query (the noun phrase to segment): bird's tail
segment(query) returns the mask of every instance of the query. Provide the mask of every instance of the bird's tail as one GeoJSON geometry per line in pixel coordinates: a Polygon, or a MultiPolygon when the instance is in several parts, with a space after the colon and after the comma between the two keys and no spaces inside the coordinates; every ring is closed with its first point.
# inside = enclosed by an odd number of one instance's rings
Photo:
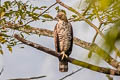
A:
{"type": "Polygon", "coordinates": [[[66,61],[59,61],[59,71],[62,72],[67,72],[68,70],[68,62],[66,61]]]}

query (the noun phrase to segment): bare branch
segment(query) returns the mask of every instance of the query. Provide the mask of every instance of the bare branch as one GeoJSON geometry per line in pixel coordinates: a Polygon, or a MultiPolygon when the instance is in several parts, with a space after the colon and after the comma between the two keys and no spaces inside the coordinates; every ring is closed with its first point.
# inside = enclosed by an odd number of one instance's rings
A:
{"type": "Polygon", "coordinates": [[[3,74],[4,68],[2,68],[0,74],[1,76],[2,72],[3,74]]]}
{"type": "MultiPolygon", "coordinates": [[[[101,67],[90,64],[85,62],[74,59],[74,58],[69,57],[65,59],[67,60],[67,61],[75,65],[90,69],[91,70],[106,74],[116,75],[120,75],[120,71],[118,70],[116,70],[108,68],[101,67]]],[[[34,43],[30,41],[26,40],[19,36],[20,35],[15,34],[14,37],[18,40],[25,44],[35,48],[42,51],[46,53],[54,56],[58,58],[60,57],[60,53],[59,55],[56,51],[53,51],[53,50],[42,46],[42,45],[34,43]]]]}
{"type": "MultiPolygon", "coordinates": [[[[77,21],[82,21],[84,20],[79,17],[75,18],[71,19],[73,18],[67,19],[70,21],[68,22],[77,21]]],[[[85,16],[87,12],[91,6],[91,4],[90,2],[88,6],[83,13],[80,15],[85,16]]],[[[82,1],[83,0],[81,0],[81,1],[82,1]]],[[[87,19],[87,18],[86,17],[86,19],[87,19]]]]}
{"type": "Polygon", "coordinates": [[[60,79],[58,80],[63,80],[68,77],[82,70],[84,68],[81,68],[67,75],[60,79]]]}
{"type": "Polygon", "coordinates": [[[38,79],[46,77],[47,76],[38,76],[40,77],[36,77],[26,78],[21,78],[11,79],[7,79],[10,80],[27,80],[38,79]]]}
{"type": "MultiPolygon", "coordinates": [[[[102,49],[96,44],[92,44],[79,39],[75,37],[74,38],[74,42],[73,40],[74,44],[75,44],[79,46],[88,50],[90,50],[94,52],[98,55],[109,64],[114,67],[118,69],[118,67],[120,71],[120,62],[119,62],[111,57],[107,52],[102,49]]],[[[31,27],[28,28],[24,27],[19,27],[19,25],[17,24],[13,24],[9,22],[3,27],[17,30],[27,33],[30,33],[40,35],[51,37],[53,37],[53,31],[46,29],[37,28],[31,27]]]]}
{"type": "MultiPolygon", "coordinates": [[[[92,41],[92,43],[94,43],[98,34],[99,33],[96,33],[92,41]]],[[[99,30],[101,28],[102,24],[101,22],[98,28],[99,30]]]]}

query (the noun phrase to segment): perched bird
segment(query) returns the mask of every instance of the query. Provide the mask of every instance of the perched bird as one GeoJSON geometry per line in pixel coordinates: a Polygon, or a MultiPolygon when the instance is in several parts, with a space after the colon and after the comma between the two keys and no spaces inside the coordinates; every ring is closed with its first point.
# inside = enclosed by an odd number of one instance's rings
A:
{"type": "Polygon", "coordinates": [[[61,11],[60,10],[55,18],[58,22],[55,27],[54,30],[54,35],[55,47],[57,52],[60,53],[61,56],[59,60],[59,71],[62,72],[67,72],[68,70],[68,63],[66,59],[65,60],[65,56],[66,58],[70,55],[72,51],[73,41],[73,31],[71,23],[69,22],[68,21],[65,13],[61,11]]]}

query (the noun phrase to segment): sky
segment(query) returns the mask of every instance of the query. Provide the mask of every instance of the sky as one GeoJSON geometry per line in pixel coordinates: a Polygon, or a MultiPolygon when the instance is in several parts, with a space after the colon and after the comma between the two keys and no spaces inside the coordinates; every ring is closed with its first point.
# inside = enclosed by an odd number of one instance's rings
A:
{"type": "MultiPolygon", "coordinates": [[[[58,67],[58,59],[54,57],[36,49],[26,45],[22,44],[23,45],[18,45],[13,48],[13,52],[11,53],[5,48],[3,48],[5,54],[3,55],[4,56],[0,55],[0,68],[4,67],[4,71],[0,77],[0,80],[5,80],[13,78],[25,78],[30,77],[41,76],[45,75],[48,76],[39,80],[58,80],[70,73],[77,70],[77,69],[82,68],[72,64],[69,64],[69,71],[65,73],[63,73],[59,72],[58,67]],[[19,48],[24,45],[24,49],[19,48]]],[[[82,21],[83,22],[72,22],[74,36],[79,38],[82,40],[86,41],[91,42],[93,37],[95,34],[95,30],[89,26],[89,25],[82,21]]],[[[70,56],[76,59],[94,64],[96,65],[108,67],[108,64],[101,60],[100,59],[97,55],[92,55],[94,56],[90,59],[87,58],[88,51],[82,48],[75,45],[73,45],[73,50],[71,55],[70,56]]],[[[104,74],[89,70],[84,68],[85,69],[83,69],[75,74],[63,80],[109,80],[105,77],[107,76],[104,74]]],[[[27,36],[27,40],[29,40],[42,45],[44,46],[52,49],[55,50],[53,38],[42,36],[33,35],[31,36],[27,36]]],[[[55,21],[42,23],[41,21],[37,21],[30,23],[31,24],[29,25],[40,28],[44,28],[48,29],[53,30],[56,23],[55,21]]],[[[31,5],[38,6],[45,5],[49,6],[54,3],[55,3],[55,0],[29,0],[31,5]]],[[[68,5],[69,5],[78,10],[78,7],[80,0],[61,0],[68,5]]],[[[51,15],[55,16],[57,14],[54,8],[59,5],[56,5],[56,6],[50,9],[49,11],[51,15]]],[[[67,17],[68,17],[74,13],[67,11],[67,17]]],[[[114,77],[114,80],[119,80],[120,77],[114,77]]],[[[97,21],[93,21],[94,25],[98,25],[97,21]]],[[[2,2],[7,1],[9,1],[7,0],[2,0],[2,2]]],[[[100,39],[98,36],[98,41],[99,43],[100,39]]],[[[24,2],[26,2],[26,0],[21,0],[24,2]]],[[[63,9],[65,8],[61,7],[59,7],[63,9]]],[[[81,9],[83,6],[82,4],[81,9]]],[[[12,0],[9,0],[10,1],[12,0]]]]}

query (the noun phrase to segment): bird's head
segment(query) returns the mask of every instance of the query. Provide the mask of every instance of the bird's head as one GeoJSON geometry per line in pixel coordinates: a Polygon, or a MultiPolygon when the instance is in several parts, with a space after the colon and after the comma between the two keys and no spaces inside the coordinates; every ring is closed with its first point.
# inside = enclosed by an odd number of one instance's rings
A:
{"type": "Polygon", "coordinates": [[[66,13],[62,11],[59,11],[56,17],[55,16],[55,20],[59,21],[60,20],[64,20],[62,21],[68,22],[66,15],[66,13]]]}

